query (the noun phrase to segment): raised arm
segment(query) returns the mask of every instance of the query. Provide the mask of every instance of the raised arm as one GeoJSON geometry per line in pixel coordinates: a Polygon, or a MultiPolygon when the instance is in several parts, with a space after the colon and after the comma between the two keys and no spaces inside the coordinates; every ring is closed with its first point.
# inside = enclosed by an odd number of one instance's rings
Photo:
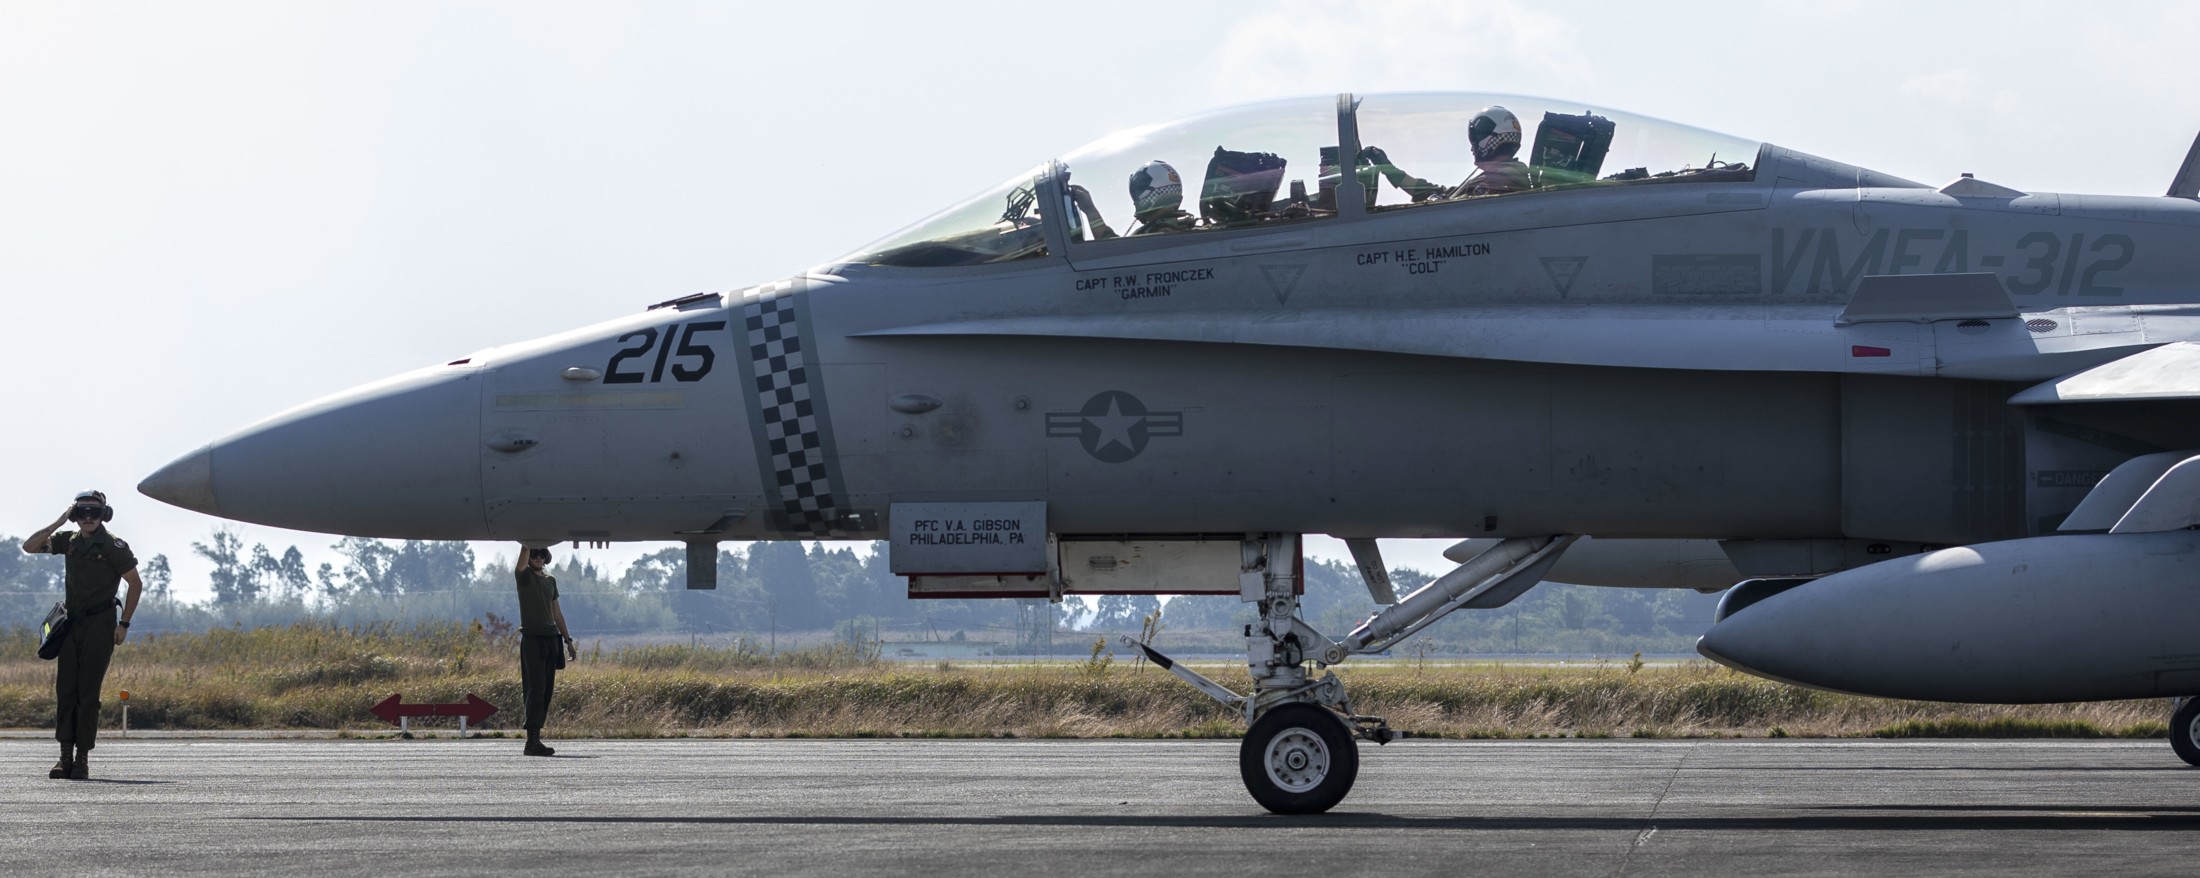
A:
{"type": "Polygon", "coordinates": [[[46,554],[50,546],[50,538],[54,531],[67,521],[70,510],[65,510],[63,514],[52,523],[28,536],[22,541],[21,550],[27,554],[46,554]]]}
{"type": "Polygon", "coordinates": [[[1423,202],[1446,194],[1447,187],[1409,174],[1394,165],[1384,151],[1377,147],[1370,146],[1363,149],[1361,153],[1362,160],[1370,163],[1379,174],[1396,188],[1404,192],[1415,202],[1423,202]]]}
{"type": "Polygon", "coordinates": [[[1119,236],[1109,227],[1101,216],[1088,190],[1081,186],[1072,184],[1068,188],[1069,194],[1075,208],[1085,216],[1093,233],[1094,240],[1111,239],[1119,236]]]}

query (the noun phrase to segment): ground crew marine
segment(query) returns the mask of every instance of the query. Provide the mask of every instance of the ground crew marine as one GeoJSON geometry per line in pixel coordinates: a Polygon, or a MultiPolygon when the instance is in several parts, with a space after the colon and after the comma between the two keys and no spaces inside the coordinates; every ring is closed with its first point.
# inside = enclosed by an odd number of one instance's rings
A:
{"type": "Polygon", "coordinates": [[[520,610],[520,657],[524,703],[524,725],[527,735],[524,755],[551,756],[556,751],[543,743],[540,735],[554,688],[555,672],[563,667],[567,658],[577,658],[577,648],[570,636],[558,600],[556,579],[545,570],[552,557],[546,548],[529,549],[523,546],[515,573],[520,610]]]}
{"type": "Polygon", "coordinates": [[[23,540],[22,548],[26,553],[64,555],[66,608],[71,625],[64,639],[57,666],[55,735],[61,750],[61,759],[49,772],[49,778],[88,779],[88,752],[95,747],[101,687],[116,646],[123,643],[143,590],[135,556],[127,543],[103,527],[113,514],[102,492],[82,491],[61,518],[23,540]],[[53,533],[65,521],[77,524],[75,532],[53,533]],[[116,599],[122,581],[130,584],[125,600],[116,599]]]}

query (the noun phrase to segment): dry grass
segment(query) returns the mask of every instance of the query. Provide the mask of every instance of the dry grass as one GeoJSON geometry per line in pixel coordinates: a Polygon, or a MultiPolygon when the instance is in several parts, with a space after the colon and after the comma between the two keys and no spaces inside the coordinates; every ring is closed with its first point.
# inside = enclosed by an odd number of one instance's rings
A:
{"type": "MultiPolygon", "coordinates": [[[[642,736],[985,737],[1234,737],[1242,730],[1233,714],[1158,669],[1062,663],[904,665],[881,661],[866,648],[838,645],[767,655],[751,643],[725,648],[657,646],[591,650],[560,676],[551,722],[560,735],[642,736]]],[[[2158,700],[2067,705],[2001,706],[1901,702],[1830,694],[1763,681],[1701,662],[1665,667],[1418,666],[1403,663],[1340,667],[1359,712],[1386,716],[1395,728],[1444,737],[2161,737],[2167,708],[2158,700]]],[[[515,727],[521,702],[514,645],[465,625],[355,629],[306,626],[150,638],[119,650],[107,687],[111,726],[115,689],[130,689],[132,728],[387,730],[367,709],[394,691],[411,701],[460,701],[470,691],[504,708],[484,728],[515,727]]],[[[0,633],[0,675],[0,727],[50,728],[53,664],[34,660],[28,631],[0,633]]],[[[1242,666],[1202,665],[1201,670],[1230,686],[1246,689],[1242,666]]]]}

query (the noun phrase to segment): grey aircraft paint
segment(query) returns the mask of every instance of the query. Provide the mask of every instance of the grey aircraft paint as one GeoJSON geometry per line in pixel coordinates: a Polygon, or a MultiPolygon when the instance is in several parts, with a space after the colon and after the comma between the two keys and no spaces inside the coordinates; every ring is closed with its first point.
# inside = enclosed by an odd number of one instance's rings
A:
{"type": "MultiPolygon", "coordinates": [[[[1702,588],[1721,577],[1835,576],[1764,599],[1713,628],[1706,654],[1775,676],[1850,691],[1975,700],[2081,699],[2200,693],[2200,675],[2124,654],[2138,640],[2158,655],[2188,655],[2180,566],[2159,562],[2160,534],[2052,535],[2101,478],[2132,458],[2200,448],[2199,381],[2171,346],[2200,342],[2200,203],[2190,198],[2032,194],[1965,177],[1936,188],[1780,148],[1674,127],[1609,113],[1644,143],[1716,144],[1709,160],[1654,149],[1569,177],[1544,143],[1580,107],[1552,104],[1534,138],[1536,191],[1414,204],[1386,183],[1387,163],[1310,173],[1315,147],[1404,144],[1379,97],[1339,99],[1330,128],[1302,121],[1306,142],[1215,156],[1205,188],[1183,187],[1208,219],[1193,230],[1109,237],[1072,207],[1067,173],[1104,194],[1107,140],[848,258],[769,285],[664,303],[634,316],[477,354],[308,405],[220,440],[154,474],[140,490],[189,509],[280,527],[380,537],[533,541],[886,538],[895,504],[1042,504],[1050,535],[1305,534],[1541,540],[1586,534],[1569,566],[1563,541],[1533,556],[1537,569],[1576,570],[1599,584],[1702,588]],[[2060,676],[2009,652],[1973,651],[1922,683],[1911,669],[1978,637],[2029,634],[2073,657],[2060,676]],[[2021,588],[1989,564],[1948,572],[1944,547],[1978,545],[1979,558],[2027,558],[2021,588]],[[2122,570],[2121,591],[2077,598],[2086,569],[2122,570]],[[2099,598],[2137,611],[2080,626],[2065,617],[2099,598]],[[1276,170],[1274,176],[1219,177],[1226,158],[1276,170]],[[1265,211],[1234,226],[1226,217],[1242,202],[1265,211]],[[1224,199],[1256,177],[1253,201],[1224,199]]],[[[1208,150],[1196,120],[1141,131],[1155,151],[1175,132],[1208,150]]],[[[1470,108],[1498,98],[1405,95],[1396,106],[1470,108]]],[[[1214,117],[1322,118],[1281,102],[1214,117]]]]}

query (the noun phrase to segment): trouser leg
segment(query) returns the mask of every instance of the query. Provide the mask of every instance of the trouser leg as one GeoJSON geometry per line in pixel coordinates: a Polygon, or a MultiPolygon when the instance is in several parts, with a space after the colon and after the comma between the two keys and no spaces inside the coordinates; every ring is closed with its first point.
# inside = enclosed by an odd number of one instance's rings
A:
{"type": "Polygon", "coordinates": [[[75,633],[67,634],[61,651],[57,658],[57,668],[55,682],[55,737],[65,748],[74,744],[76,740],[78,660],[74,647],[75,633]]]}
{"type": "Polygon", "coordinates": [[[546,638],[544,651],[540,706],[535,715],[536,728],[540,730],[546,719],[547,711],[552,701],[557,673],[557,652],[563,649],[562,641],[546,638]]]}
{"type": "Polygon", "coordinates": [[[544,723],[552,687],[553,675],[545,646],[554,647],[558,644],[554,637],[524,636],[521,645],[521,665],[524,706],[524,727],[530,731],[539,731],[544,723]]]}
{"type": "Polygon", "coordinates": [[[92,749],[96,742],[102,685],[114,652],[113,621],[103,618],[77,624],[69,634],[57,667],[57,739],[63,743],[74,743],[80,751],[92,749]]]}

